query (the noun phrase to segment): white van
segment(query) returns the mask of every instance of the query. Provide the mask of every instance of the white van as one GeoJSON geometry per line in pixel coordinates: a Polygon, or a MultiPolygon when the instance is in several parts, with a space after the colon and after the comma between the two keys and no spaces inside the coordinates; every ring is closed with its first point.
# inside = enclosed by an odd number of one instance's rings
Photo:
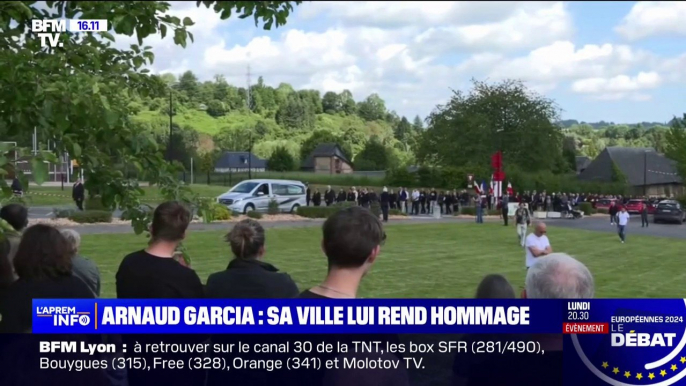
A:
{"type": "Polygon", "coordinates": [[[280,211],[285,212],[295,213],[299,207],[306,205],[306,187],[301,181],[283,180],[254,179],[240,182],[227,192],[217,197],[217,202],[224,205],[233,212],[242,213],[246,213],[252,211],[267,212],[270,201],[274,200],[278,202],[280,211]]]}

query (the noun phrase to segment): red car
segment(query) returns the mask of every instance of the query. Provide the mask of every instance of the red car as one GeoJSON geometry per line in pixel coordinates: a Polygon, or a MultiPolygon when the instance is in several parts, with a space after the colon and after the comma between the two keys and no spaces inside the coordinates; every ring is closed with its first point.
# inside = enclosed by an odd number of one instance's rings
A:
{"type": "Polygon", "coordinates": [[[595,204],[595,208],[598,209],[602,209],[609,210],[609,209],[611,205],[615,200],[613,199],[599,199],[595,204]]]}
{"type": "Polygon", "coordinates": [[[640,213],[642,209],[642,205],[644,204],[646,205],[648,210],[648,214],[654,214],[655,210],[654,206],[649,204],[646,200],[635,199],[631,199],[626,205],[627,212],[632,213],[636,213],[636,214],[640,213]]]}

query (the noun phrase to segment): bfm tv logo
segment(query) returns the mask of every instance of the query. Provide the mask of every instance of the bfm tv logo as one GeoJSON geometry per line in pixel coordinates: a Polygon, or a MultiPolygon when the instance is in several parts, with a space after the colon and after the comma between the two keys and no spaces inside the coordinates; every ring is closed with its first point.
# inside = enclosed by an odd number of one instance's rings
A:
{"type": "Polygon", "coordinates": [[[36,316],[42,318],[52,318],[53,322],[53,326],[87,326],[91,323],[90,312],[77,312],[75,307],[36,307],[36,316]]]}
{"type": "Polygon", "coordinates": [[[50,20],[32,19],[31,31],[37,33],[36,35],[41,39],[41,47],[47,47],[49,42],[49,47],[54,48],[59,47],[63,47],[63,43],[59,42],[60,38],[60,32],[67,32],[67,20],[50,20]],[[45,33],[47,32],[53,32],[51,33],[45,33]]]}

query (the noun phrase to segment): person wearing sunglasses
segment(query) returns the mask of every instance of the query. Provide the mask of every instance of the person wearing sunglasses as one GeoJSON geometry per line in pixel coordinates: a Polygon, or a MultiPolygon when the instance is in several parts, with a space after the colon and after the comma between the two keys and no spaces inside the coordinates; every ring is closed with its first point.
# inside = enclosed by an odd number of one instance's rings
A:
{"type": "Polygon", "coordinates": [[[526,253],[526,268],[528,269],[536,263],[538,259],[552,253],[552,248],[548,239],[546,225],[542,222],[535,223],[535,229],[533,233],[527,236],[525,245],[526,253]]]}

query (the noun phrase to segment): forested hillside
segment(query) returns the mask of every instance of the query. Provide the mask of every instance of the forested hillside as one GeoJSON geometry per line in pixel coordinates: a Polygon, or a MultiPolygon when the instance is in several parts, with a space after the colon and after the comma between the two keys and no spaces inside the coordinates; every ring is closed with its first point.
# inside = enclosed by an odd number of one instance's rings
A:
{"type": "MultiPolygon", "coordinates": [[[[246,88],[228,84],[221,75],[210,81],[200,82],[195,74],[189,71],[178,77],[167,73],[161,77],[169,85],[173,109],[173,122],[175,129],[184,139],[185,146],[175,142],[176,158],[182,161],[195,153],[205,153],[216,150],[248,151],[252,139],[254,153],[261,157],[268,159],[278,147],[283,147],[298,162],[320,142],[337,141],[354,161],[357,170],[385,170],[389,165],[413,162],[412,148],[417,135],[423,130],[422,121],[418,116],[411,120],[387,109],[384,100],[375,93],[357,101],[348,90],[339,93],[327,92],[322,95],[316,90],[295,90],[291,85],[284,83],[275,88],[266,85],[261,76],[250,88],[249,102],[246,88]]],[[[130,106],[135,113],[134,120],[144,128],[165,137],[169,127],[169,95],[132,101],[130,106]]]]}

